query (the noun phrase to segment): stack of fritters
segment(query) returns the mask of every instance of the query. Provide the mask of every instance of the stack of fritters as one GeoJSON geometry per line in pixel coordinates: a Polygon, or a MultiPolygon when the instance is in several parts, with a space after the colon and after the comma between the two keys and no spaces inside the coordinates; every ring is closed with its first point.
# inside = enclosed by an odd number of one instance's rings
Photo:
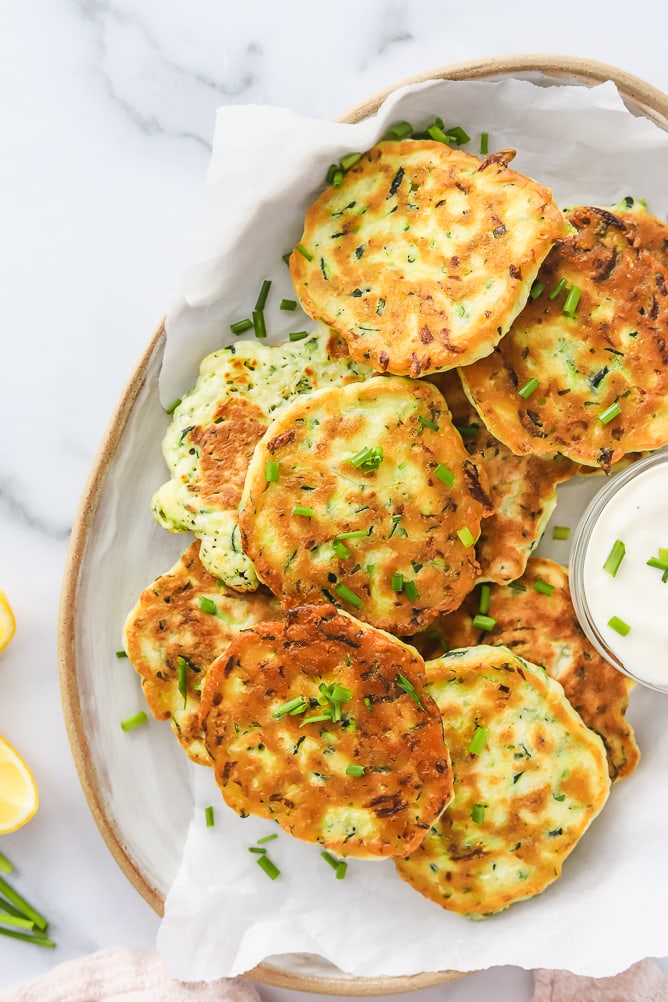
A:
{"type": "Polygon", "coordinates": [[[177,407],[162,447],[172,478],[154,495],[153,512],[161,526],[198,537],[178,564],[143,593],[126,623],[126,646],[155,717],[168,719],[192,760],[212,765],[225,801],[238,813],[274,819],[290,834],[345,856],[394,857],[401,876],[445,909],[480,918],[541,891],[560,875],[562,863],[605,803],[611,781],[631,774],[640,756],[626,713],[631,684],[598,656],[582,634],[571,604],[566,569],[532,555],[556,503],[556,487],[583,469],[609,471],[614,463],[667,442],[668,228],[631,199],[615,211],[579,207],[562,215],[545,187],[509,169],[512,150],[480,159],[433,141],[383,142],[362,156],[313,204],[289,263],[297,297],[320,327],[304,340],[275,346],[240,341],[204,359],[197,384],[177,407]],[[479,581],[489,582],[482,621],[479,581]]]}

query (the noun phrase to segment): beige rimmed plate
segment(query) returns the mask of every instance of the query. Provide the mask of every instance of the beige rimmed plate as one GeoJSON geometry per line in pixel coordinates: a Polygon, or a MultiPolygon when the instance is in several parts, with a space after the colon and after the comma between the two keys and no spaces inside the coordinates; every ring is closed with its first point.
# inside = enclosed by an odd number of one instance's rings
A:
{"type": "MultiPolygon", "coordinates": [[[[129,880],[159,914],[178,867],[192,811],[187,763],[168,727],[158,725],[125,736],[117,723],[143,706],[136,678],[116,656],[125,615],[141,590],[179,556],[185,546],[183,536],[169,536],[154,523],[149,511],[150,492],[167,478],[159,447],[165,428],[165,415],[158,398],[158,377],[164,344],[162,324],[154,335],[121,400],[100,449],[74,526],[63,587],[59,623],[59,660],[64,713],[73,754],[87,802],[110,851],[129,880]],[[118,568],[111,587],[104,567],[118,568]]],[[[668,130],[668,97],[631,75],[600,63],[567,57],[526,55],[482,60],[448,66],[399,83],[397,87],[434,79],[501,79],[515,75],[551,84],[614,82],[629,107],[668,130]]],[[[459,972],[441,971],[406,977],[368,978],[348,977],[319,958],[292,955],[270,958],[249,973],[255,980],[282,987],[335,995],[381,995],[424,988],[463,976],[459,972]]],[[[373,97],[345,115],[343,120],[354,123],[375,112],[393,88],[373,97]]]]}

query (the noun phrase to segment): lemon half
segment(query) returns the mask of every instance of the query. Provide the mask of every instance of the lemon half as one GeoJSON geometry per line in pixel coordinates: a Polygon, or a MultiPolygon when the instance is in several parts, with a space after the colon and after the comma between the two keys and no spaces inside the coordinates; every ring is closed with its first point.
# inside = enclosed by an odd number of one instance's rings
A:
{"type": "Polygon", "coordinates": [[[16,830],[32,818],[38,807],[38,791],[33,775],[23,759],[13,747],[0,736],[0,835],[16,830]]]}
{"type": "Polygon", "coordinates": [[[6,596],[4,592],[0,589],[0,653],[8,645],[14,635],[16,627],[15,618],[6,596]]]}

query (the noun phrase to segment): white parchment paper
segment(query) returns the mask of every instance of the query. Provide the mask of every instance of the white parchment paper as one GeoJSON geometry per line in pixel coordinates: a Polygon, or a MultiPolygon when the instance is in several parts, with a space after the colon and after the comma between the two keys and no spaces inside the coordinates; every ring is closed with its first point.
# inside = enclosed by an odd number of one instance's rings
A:
{"type": "MultiPolygon", "coordinates": [[[[346,879],[338,882],[317,847],[294,840],[271,823],[257,818],[240,819],[224,805],[209,769],[192,767],[196,803],[180,869],[167,898],[157,946],[175,976],[188,981],[240,974],[272,955],[304,953],[321,956],[352,976],[402,975],[445,969],[467,971],[499,964],[567,969],[593,976],[612,975],[642,957],[668,955],[668,929],[664,916],[668,879],[665,863],[668,840],[668,813],[661,796],[668,753],[668,698],[637,688],[629,711],[644,758],[634,776],[614,786],[608,805],[566,863],[563,877],[541,895],[477,924],[441,910],[399,879],[391,862],[350,861],[346,879]],[[266,845],[282,876],[270,882],[247,847],[276,830],[280,837],[266,845]],[[216,825],[206,828],[203,809],[214,804],[216,825]]],[[[550,186],[559,204],[613,204],[627,194],[646,198],[652,211],[664,218],[668,212],[668,135],[648,120],[629,113],[612,83],[598,86],[539,85],[527,80],[433,82],[393,92],[376,115],[356,125],[322,122],[270,107],[228,107],[218,111],[214,146],[202,205],[180,290],[170,298],[160,394],[166,405],[194,383],[200,358],[230,341],[229,323],[250,314],[263,279],[273,280],[266,312],[270,343],[284,339],[289,331],[314,326],[301,314],[280,313],[278,302],[295,296],[281,256],[300,239],[304,211],[321,190],[328,165],[347,153],[371,147],[392,123],[405,118],[420,128],[440,115],[447,125],[461,124],[473,138],[468,148],[477,153],[481,131],[489,132],[489,152],[510,147],[519,151],[513,166],[550,186]]],[[[586,486],[573,482],[560,491],[557,522],[570,525],[595,485],[590,477],[586,486]]],[[[545,554],[564,561],[568,556],[548,550],[545,554]]]]}

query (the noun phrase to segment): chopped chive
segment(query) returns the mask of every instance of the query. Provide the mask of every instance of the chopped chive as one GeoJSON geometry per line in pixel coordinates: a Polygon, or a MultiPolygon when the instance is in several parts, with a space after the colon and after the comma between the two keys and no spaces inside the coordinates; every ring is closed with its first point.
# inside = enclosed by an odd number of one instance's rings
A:
{"type": "Polygon", "coordinates": [[[448,143],[456,145],[464,145],[470,141],[470,137],[461,126],[454,126],[448,128],[446,131],[446,135],[448,143]]]}
{"type": "Polygon", "coordinates": [[[43,936],[36,935],[26,932],[22,932],[0,927],[0,934],[27,942],[40,946],[47,947],[56,947],[56,942],[43,936]]]}
{"type": "Polygon", "coordinates": [[[239,321],[235,322],[230,325],[230,330],[236,335],[240,334],[253,327],[253,323],[251,319],[246,318],[239,321]]]}
{"type": "Polygon", "coordinates": [[[535,391],[539,386],[539,380],[535,378],[530,378],[518,391],[519,395],[525,399],[528,399],[535,391]]]}
{"type": "Polygon", "coordinates": [[[11,862],[4,854],[0,853],[0,873],[8,874],[12,872],[13,868],[13,864],[11,862]]]}
{"type": "Polygon", "coordinates": [[[308,335],[308,331],[296,331],[294,332],[290,332],[289,337],[290,342],[297,342],[305,339],[308,335]]]}
{"type": "Polygon", "coordinates": [[[339,558],[343,560],[347,559],[351,555],[351,551],[346,547],[344,543],[338,540],[333,540],[332,547],[335,553],[339,558]]]}
{"type": "Polygon", "coordinates": [[[372,447],[366,446],[361,449],[354,455],[347,460],[356,468],[366,473],[376,470],[382,462],[384,457],[383,446],[378,446],[372,447]]]}
{"type": "Polygon", "coordinates": [[[350,689],[338,683],[335,683],[329,687],[328,694],[329,699],[334,702],[347,702],[351,700],[354,692],[350,689]]]}
{"type": "Polygon", "coordinates": [[[480,154],[485,157],[488,153],[489,143],[489,132],[482,132],[480,138],[480,154]]]}
{"type": "Polygon", "coordinates": [[[439,431],[439,427],[436,423],[429,419],[428,419],[421,415],[418,415],[418,422],[424,426],[429,428],[435,431],[439,431]]]}
{"type": "Polygon", "coordinates": [[[279,308],[284,311],[295,311],[298,305],[297,301],[285,298],[281,300],[279,308]]]}
{"type": "Polygon", "coordinates": [[[614,543],[610,552],[603,565],[603,569],[613,577],[616,576],[622,561],[625,555],[625,545],[621,540],[617,539],[614,543]]]}
{"type": "Polygon", "coordinates": [[[322,851],[320,854],[323,859],[334,869],[336,869],[339,863],[339,861],[332,854],[327,851],[322,851]]]}
{"type": "Polygon", "coordinates": [[[263,837],[257,840],[257,845],[262,845],[274,840],[278,838],[278,833],[273,833],[263,837]]]}
{"type": "Polygon", "coordinates": [[[254,847],[248,847],[248,852],[259,855],[267,855],[267,849],[263,847],[252,846],[254,847]]]}
{"type": "Polygon", "coordinates": [[[363,766],[351,763],[346,767],[346,775],[353,777],[362,777],[365,773],[365,767],[363,766]]]}
{"type": "Polygon", "coordinates": [[[302,243],[297,244],[295,249],[306,258],[309,262],[313,260],[313,255],[305,248],[302,243]]]}
{"type": "Polygon", "coordinates": [[[277,482],[279,475],[279,461],[266,461],[265,466],[265,482],[277,482]]]}
{"type": "Polygon", "coordinates": [[[434,140],[443,143],[447,144],[448,138],[442,128],[441,128],[436,124],[432,124],[434,125],[429,126],[427,130],[428,135],[434,140]]]}
{"type": "Polygon", "coordinates": [[[479,609],[479,613],[485,615],[489,613],[491,589],[489,584],[482,584],[480,590],[479,609]]]}
{"type": "Polygon", "coordinates": [[[520,582],[514,581],[513,582],[509,582],[508,587],[516,591],[521,592],[526,592],[526,586],[520,582]]]}
{"type": "Polygon", "coordinates": [[[626,636],[630,632],[631,628],[629,625],[617,616],[613,616],[608,622],[609,627],[622,636],[626,636]]]}
{"type": "Polygon", "coordinates": [[[282,259],[286,265],[289,265],[291,254],[291,252],[287,252],[282,255],[281,254],[282,259]]]}
{"type": "Polygon", "coordinates": [[[23,916],[32,921],[39,930],[44,931],[48,925],[47,919],[33,908],[26,899],[25,899],[17,892],[0,876],[0,892],[23,916]]]}
{"type": "Polygon", "coordinates": [[[554,526],[552,535],[554,540],[569,540],[571,530],[570,527],[564,526],[554,526]]]}
{"type": "Polygon", "coordinates": [[[548,298],[553,301],[562,291],[566,286],[566,279],[562,277],[554,288],[549,294],[548,298]]]}
{"type": "Polygon", "coordinates": [[[255,309],[252,313],[252,317],[255,337],[260,339],[267,337],[265,320],[263,310],[255,309]]]}
{"type": "Polygon", "coordinates": [[[618,402],[616,401],[599,414],[597,416],[600,423],[605,425],[611,422],[615,418],[621,414],[621,408],[618,402]]]}
{"type": "Polygon", "coordinates": [[[480,429],[480,426],[475,424],[463,426],[461,425],[453,425],[462,438],[470,438],[475,437],[480,429]]]}
{"type": "Polygon", "coordinates": [[[295,505],[292,509],[292,514],[310,518],[314,517],[315,513],[314,509],[310,507],[299,505],[295,505]]]}
{"type": "Polygon", "coordinates": [[[255,310],[264,310],[270,288],[272,283],[270,279],[265,279],[262,284],[255,307],[255,310]]]}
{"type": "Polygon", "coordinates": [[[300,724],[300,728],[308,724],[316,722],[329,721],[331,722],[333,718],[332,715],[332,710],[325,712],[320,714],[312,715],[308,717],[304,718],[300,724]]]}
{"type": "Polygon", "coordinates": [[[334,589],[338,596],[349,604],[356,608],[360,608],[362,605],[362,599],[343,583],[338,583],[334,589]]]}
{"type": "Polygon", "coordinates": [[[343,170],[337,165],[334,165],[335,169],[332,178],[331,183],[334,188],[338,188],[341,186],[344,174],[343,170]]]}
{"type": "Polygon", "coordinates": [[[335,538],[337,540],[344,540],[348,539],[361,538],[365,537],[369,535],[370,531],[368,528],[364,530],[355,530],[338,534],[335,538]]]}
{"type": "Polygon", "coordinates": [[[120,724],[123,731],[127,732],[131,731],[147,722],[148,718],[144,711],[139,711],[139,712],[130,717],[123,720],[120,724]]]}
{"type": "Polygon", "coordinates": [[[478,755],[483,749],[487,739],[488,731],[488,727],[477,726],[472,739],[467,749],[470,754],[478,755]]]}
{"type": "Polygon", "coordinates": [[[471,813],[471,818],[475,824],[480,824],[484,821],[484,814],[485,808],[483,804],[476,803],[473,806],[471,813]]]}
{"type": "Polygon", "coordinates": [[[178,690],[183,699],[183,708],[185,709],[187,702],[187,661],[182,657],[178,655],[177,662],[178,690]]]}
{"type": "Polygon", "coordinates": [[[662,560],[658,559],[654,557],[650,557],[647,561],[647,565],[664,571],[668,570],[668,563],[662,560]]]}
{"type": "Polygon", "coordinates": [[[401,592],[403,588],[403,574],[396,572],[391,575],[391,589],[396,592],[401,592]]]}
{"type": "Polygon", "coordinates": [[[216,615],[218,611],[216,604],[213,600],[206,596],[200,596],[198,600],[198,608],[202,611],[209,614],[216,615]]]}
{"type": "Polygon", "coordinates": [[[663,572],[662,577],[662,582],[664,583],[668,582],[668,570],[667,570],[663,572]]]}
{"type": "Polygon", "coordinates": [[[267,855],[262,855],[257,858],[257,863],[270,879],[273,880],[277,878],[280,874],[279,868],[271,861],[267,855]]]}
{"type": "Polygon", "coordinates": [[[397,675],[396,683],[403,691],[407,693],[420,709],[424,711],[425,708],[420,697],[412,683],[403,675],[397,675]]]}
{"type": "Polygon", "coordinates": [[[347,871],[347,862],[342,860],[338,862],[335,873],[335,878],[338,880],[344,879],[347,871]]]}
{"type": "Polygon", "coordinates": [[[292,714],[293,711],[300,712],[305,712],[308,705],[304,697],[300,696],[292,699],[284,703],[275,710],[272,715],[274,719],[280,719],[287,714],[292,714]]]}
{"type": "Polygon", "coordinates": [[[124,650],[119,650],[115,652],[115,655],[117,659],[123,659],[128,658],[128,653],[124,650]]]}
{"type": "Polygon", "coordinates": [[[215,824],[213,806],[209,805],[205,807],[204,815],[205,813],[205,821],[206,827],[213,827],[215,824]]]}
{"type": "Polygon", "coordinates": [[[389,139],[399,140],[408,137],[414,130],[412,124],[406,121],[401,121],[396,123],[389,128],[386,134],[389,139]]]}
{"type": "Polygon", "coordinates": [[[372,704],[371,699],[369,696],[365,696],[367,697],[364,697],[364,703],[368,710],[372,712],[372,704]]]}
{"type": "Polygon", "coordinates": [[[446,467],[442,464],[438,464],[433,472],[439,480],[449,487],[453,485],[456,479],[454,474],[446,467]]]}
{"type": "Polygon", "coordinates": [[[462,528],[457,530],[457,535],[464,546],[471,546],[475,544],[475,539],[469,528],[466,525],[462,528]]]}
{"type": "Polygon", "coordinates": [[[573,284],[570,288],[565,299],[562,309],[563,314],[571,318],[575,318],[582,290],[573,284]]]}
{"type": "Polygon", "coordinates": [[[544,283],[536,279],[531,286],[530,295],[530,300],[536,300],[543,292],[545,288],[544,283]]]}
{"type": "Polygon", "coordinates": [[[362,153],[354,152],[340,159],[340,167],[345,172],[351,169],[362,157],[362,153]]]}
{"type": "Polygon", "coordinates": [[[180,404],[182,402],[182,398],[176,398],[172,403],[165,408],[166,413],[169,415],[173,414],[176,409],[180,404]]]}
{"type": "Polygon", "coordinates": [[[414,580],[403,581],[403,593],[405,594],[409,601],[414,602],[419,599],[419,592],[416,584],[414,580]]]}
{"type": "Polygon", "coordinates": [[[490,616],[479,613],[472,618],[472,625],[477,629],[481,629],[485,631],[491,630],[496,624],[496,619],[490,616]]]}
{"type": "Polygon", "coordinates": [[[538,578],[534,583],[534,589],[540,593],[548,596],[552,595],[555,586],[548,583],[538,578]]]}
{"type": "Polygon", "coordinates": [[[668,548],[659,548],[659,559],[667,563],[668,563],[668,548]]]}

